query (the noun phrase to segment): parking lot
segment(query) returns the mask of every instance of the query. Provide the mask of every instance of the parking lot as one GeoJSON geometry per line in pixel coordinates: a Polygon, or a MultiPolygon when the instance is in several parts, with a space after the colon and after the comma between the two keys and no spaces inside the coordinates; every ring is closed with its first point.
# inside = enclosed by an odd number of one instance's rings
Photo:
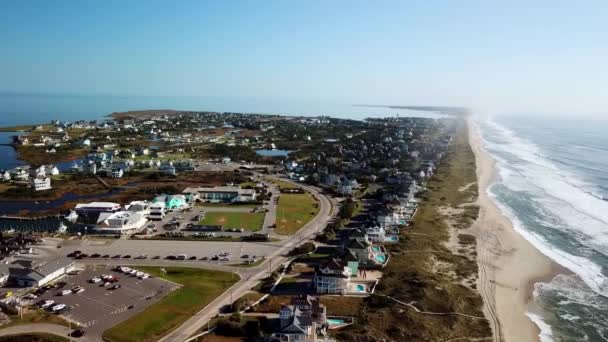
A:
{"type": "Polygon", "coordinates": [[[107,329],[130,317],[156,302],[161,298],[178,287],[178,285],[158,278],[141,279],[115,271],[108,266],[100,266],[93,268],[88,268],[75,275],[64,277],[61,281],[67,283],[62,288],[49,290],[34,301],[53,300],[57,303],[65,304],[72,309],[62,314],[63,317],[79,324],[90,334],[100,334],[107,329]],[[88,280],[103,274],[119,276],[119,281],[105,287],[103,282],[93,283],[88,280]],[[84,292],[68,294],[64,296],[60,295],[61,291],[71,289],[77,286],[84,288],[84,292]],[[110,289],[115,285],[121,285],[116,289],[110,289]]]}

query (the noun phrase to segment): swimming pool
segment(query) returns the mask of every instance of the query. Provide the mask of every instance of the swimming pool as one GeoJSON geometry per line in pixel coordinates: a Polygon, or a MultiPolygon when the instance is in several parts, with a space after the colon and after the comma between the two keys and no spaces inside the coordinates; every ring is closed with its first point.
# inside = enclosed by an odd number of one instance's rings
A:
{"type": "Polygon", "coordinates": [[[372,251],[376,252],[380,252],[381,250],[382,249],[378,246],[372,246],[372,251]]]}
{"type": "Polygon", "coordinates": [[[381,263],[383,263],[387,260],[386,259],[385,255],[381,254],[383,255],[375,255],[376,262],[377,261],[381,263]]]}
{"type": "Polygon", "coordinates": [[[366,292],[366,288],[365,286],[361,284],[357,284],[356,287],[356,291],[359,292],[366,292]]]}
{"type": "Polygon", "coordinates": [[[393,242],[397,242],[399,240],[398,236],[389,236],[387,240],[393,242]]]}
{"type": "Polygon", "coordinates": [[[341,325],[345,323],[346,322],[342,319],[327,319],[326,321],[328,325],[332,326],[333,325],[341,325]]]}

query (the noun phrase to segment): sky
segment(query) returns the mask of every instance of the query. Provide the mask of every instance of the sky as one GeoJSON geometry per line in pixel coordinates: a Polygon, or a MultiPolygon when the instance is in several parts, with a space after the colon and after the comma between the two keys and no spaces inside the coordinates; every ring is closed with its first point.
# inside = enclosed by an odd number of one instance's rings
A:
{"type": "Polygon", "coordinates": [[[25,93],[141,95],[148,96],[207,96],[320,101],[330,100],[351,103],[406,105],[447,105],[519,111],[602,112],[608,79],[608,1],[572,1],[354,1],[185,1],[20,1],[0,0],[0,92],[25,93]]]}

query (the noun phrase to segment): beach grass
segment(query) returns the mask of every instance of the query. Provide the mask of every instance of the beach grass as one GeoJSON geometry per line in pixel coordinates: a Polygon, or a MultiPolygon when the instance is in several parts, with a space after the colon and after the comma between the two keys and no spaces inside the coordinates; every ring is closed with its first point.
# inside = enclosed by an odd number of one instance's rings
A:
{"type": "Polygon", "coordinates": [[[237,228],[235,229],[242,228],[248,231],[258,231],[262,229],[265,213],[237,212],[207,212],[204,218],[198,223],[204,225],[219,225],[227,229],[237,228]]]}
{"type": "Polygon", "coordinates": [[[276,211],[276,233],[285,235],[292,234],[296,232],[317,215],[319,209],[317,201],[308,193],[302,194],[282,194],[280,195],[276,211]]]}
{"type": "MultiPolygon", "coordinates": [[[[463,124],[436,173],[428,182],[426,191],[420,195],[423,199],[413,220],[414,227],[402,230],[399,243],[387,247],[391,255],[391,259],[377,288],[377,293],[390,296],[406,303],[413,303],[421,310],[440,313],[456,312],[483,318],[481,295],[475,290],[475,284],[467,283],[466,279],[474,279],[477,274],[477,264],[474,255],[457,253],[457,249],[448,248],[447,243],[451,230],[461,229],[447,223],[460,220],[459,216],[465,214],[458,211],[448,214],[442,208],[457,208],[476,199],[477,191],[475,159],[467,139],[467,129],[463,124]]],[[[373,296],[367,299],[353,326],[338,333],[340,339],[347,340],[359,335],[372,336],[377,339],[435,341],[463,338],[467,339],[486,338],[493,334],[486,319],[475,319],[454,315],[425,315],[380,296],[373,296]]],[[[476,217],[476,212],[467,212],[466,222],[472,223],[476,217]]],[[[468,237],[463,238],[468,245],[475,243],[468,237]]]]}
{"type": "Polygon", "coordinates": [[[210,270],[192,268],[170,267],[165,267],[166,273],[162,274],[159,267],[149,267],[139,266],[138,269],[153,276],[163,278],[181,285],[182,287],[172,292],[142,312],[107,330],[103,334],[103,340],[113,342],[155,341],[181,324],[239,280],[238,276],[232,273],[210,270]]]}

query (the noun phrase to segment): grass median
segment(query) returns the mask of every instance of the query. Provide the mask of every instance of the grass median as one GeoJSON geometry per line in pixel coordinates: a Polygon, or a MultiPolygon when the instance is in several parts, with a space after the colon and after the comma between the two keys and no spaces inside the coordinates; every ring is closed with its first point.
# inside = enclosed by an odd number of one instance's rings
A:
{"type": "Polygon", "coordinates": [[[21,334],[18,334],[2,336],[0,338],[0,342],[67,342],[71,341],[67,338],[51,334],[45,333],[25,333],[21,334]]]}
{"type": "Polygon", "coordinates": [[[232,273],[210,270],[192,268],[172,267],[165,267],[166,273],[162,274],[159,267],[148,267],[138,266],[138,270],[144,271],[154,276],[180,284],[182,287],[174,291],[144,311],[105,331],[103,337],[105,341],[116,342],[156,341],[173,329],[177,327],[216,298],[227,289],[240,279],[232,273]]]}
{"type": "Polygon", "coordinates": [[[316,216],[319,211],[319,206],[317,201],[308,193],[303,194],[281,194],[279,198],[276,214],[276,233],[281,234],[293,234],[296,232],[316,216]]]}

